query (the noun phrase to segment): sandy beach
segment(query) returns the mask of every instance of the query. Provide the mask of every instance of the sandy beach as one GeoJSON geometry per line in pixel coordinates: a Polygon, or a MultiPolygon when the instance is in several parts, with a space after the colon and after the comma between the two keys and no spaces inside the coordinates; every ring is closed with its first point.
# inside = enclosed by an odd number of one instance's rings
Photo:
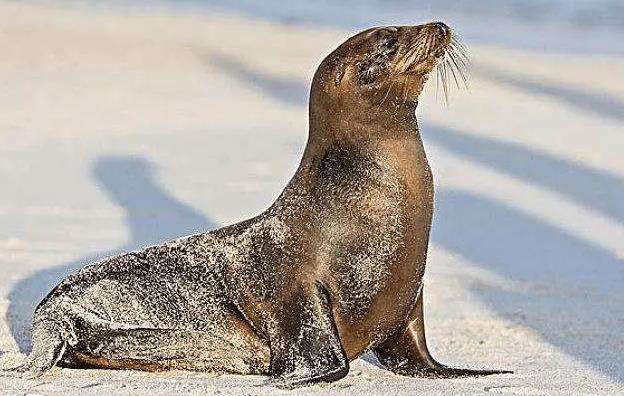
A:
{"type": "MultiPolygon", "coordinates": [[[[30,319],[35,305],[64,276],[97,259],[179,236],[220,227],[260,213],[275,199],[296,168],[307,137],[307,94],[312,74],[323,57],[355,31],[337,26],[283,23],[236,12],[164,7],[96,7],[0,1],[0,360],[0,365],[16,364],[30,348],[30,319]]],[[[353,362],[349,376],[335,383],[287,391],[261,386],[265,378],[176,372],[158,374],[124,371],[55,369],[37,381],[0,377],[0,395],[100,395],[240,394],[617,395],[624,392],[624,55],[554,52],[468,41],[474,65],[470,92],[452,92],[448,107],[430,83],[418,108],[419,123],[436,182],[436,210],[426,277],[426,315],[429,342],[436,359],[450,365],[514,370],[514,374],[448,380],[403,378],[382,369],[371,354],[353,362]]]]}

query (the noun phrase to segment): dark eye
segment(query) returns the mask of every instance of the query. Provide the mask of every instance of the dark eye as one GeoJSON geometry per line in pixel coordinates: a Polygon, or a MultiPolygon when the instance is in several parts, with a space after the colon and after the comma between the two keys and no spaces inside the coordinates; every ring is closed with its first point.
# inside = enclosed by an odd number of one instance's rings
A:
{"type": "Polygon", "coordinates": [[[380,46],[381,50],[380,52],[383,56],[387,56],[388,57],[393,55],[397,52],[398,48],[398,44],[397,46],[398,40],[395,38],[391,38],[393,39],[388,39],[383,42],[380,46]]]}
{"type": "Polygon", "coordinates": [[[396,53],[398,49],[398,43],[397,32],[396,28],[386,28],[380,29],[377,33],[377,46],[379,50],[380,55],[385,56],[390,56],[396,53]]]}
{"type": "Polygon", "coordinates": [[[367,57],[358,63],[358,83],[361,85],[368,85],[377,81],[379,77],[387,73],[389,60],[398,50],[398,39],[397,37],[398,29],[394,27],[383,27],[371,33],[373,41],[371,50],[367,57]]]}

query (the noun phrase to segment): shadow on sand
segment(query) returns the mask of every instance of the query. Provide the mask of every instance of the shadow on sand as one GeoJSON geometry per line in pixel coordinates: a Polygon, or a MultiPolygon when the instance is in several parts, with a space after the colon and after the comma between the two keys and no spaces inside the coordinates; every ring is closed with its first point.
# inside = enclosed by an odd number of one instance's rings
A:
{"type": "Polygon", "coordinates": [[[433,242],[506,280],[512,286],[472,284],[471,288],[494,312],[508,320],[533,329],[541,338],[586,365],[598,369],[618,381],[624,381],[624,357],[621,352],[624,336],[621,329],[624,324],[624,262],[616,258],[612,253],[550,225],[499,202],[459,190],[439,189],[436,195],[436,212],[432,234],[433,242]]]}
{"type": "Polygon", "coordinates": [[[168,193],[159,183],[148,161],[140,157],[124,156],[108,156],[98,158],[91,169],[93,177],[104,193],[116,204],[125,210],[125,223],[129,231],[129,240],[125,245],[111,251],[94,254],[72,262],[39,271],[16,284],[9,294],[10,302],[6,317],[12,335],[23,352],[29,350],[31,321],[34,308],[51,289],[69,274],[90,263],[106,257],[119,254],[180,236],[198,232],[203,232],[215,228],[215,224],[198,211],[179,201],[168,193]]]}
{"type": "Polygon", "coordinates": [[[232,76],[237,80],[254,89],[262,93],[270,92],[271,97],[279,101],[290,105],[303,106],[307,105],[308,97],[306,88],[300,80],[291,78],[277,78],[273,75],[262,72],[234,57],[216,52],[211,52],[207,54],[207,62],[232,76]]]}
{"type": "Polygon", "coordinates": [[[480,64],[474,68],[480,77],[527,92],[531,94],[548,96],[565,104],[579,111],[586,112],[590,114],[620,122],[624,121],[624,102],[617,98],[606,93],[590,92],[574,88],[569,86],[550,83],[538,79],[520,76],[507,73],[500,69],[480,64]]]}
{"type": "Polygon", "coordinates": [[[582,206],[593,210],[624,225],[624,179],[605,171],[584,166],[577,163],[536,151],[523,146],[486,137],[473,135],[452,129],[429,124],[424,124],[423,129],[424,141],[434,143],[459,156],[537,186],[553,191],[582,206]]]}
{"type": "MultiPolygon", "coordinates": [[[[487,198],[458,190],[439,189],[436,193],[436,210],[432,241],[505,279],[514,289],[487,285],[473,288],[474,293],[500,316],[534,330],[543,339],[584,364],[600,370],[617,381],[624,381],[624,356],[621,352],[624,336],[620,329],[624,326],[624,263],[610,252],[508,206],[487,198]]],[[[434,143],[457,155],[486,166],[494,170],[556,192],[569,199],[624,224],[624,181],[615,175],[558,158],[518,145],[484,137],[479,137],[451,129],[426,124],[421,127],[425,144],[434,143]]],[[[227,74],[270,98],[292,105],[302,105],[300,100],[307,92],[307,86],[302,83],[255,71],[247,65],[236,65],[236,59],[228,58],[228,63],[214,62],[227,74]],[[286,87],[293,92],[283,92],[286,87]]],[[[587,94],[567,91],[563,88],[534,86],[516,79],[517,87],[536,93],[544,93],[579,106],[594,106],[593,114],[618,119],[621,104],[587,94]]]]}

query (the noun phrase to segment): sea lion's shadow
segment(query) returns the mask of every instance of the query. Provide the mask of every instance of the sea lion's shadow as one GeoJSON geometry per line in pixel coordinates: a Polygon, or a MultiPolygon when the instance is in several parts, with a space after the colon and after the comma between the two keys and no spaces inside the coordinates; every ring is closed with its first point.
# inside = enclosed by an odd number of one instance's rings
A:
{"type": "Polygon", "coordinates": [[[215,229],[216,225],[201,213],[171,196],[159,183],[149,162],[141,157],[125,156],[104,156],[97,159],[92,168],[92,175],[99,187],[113,202],[125,210],[125,222],[129,231],[129,239],[126,244],[114,250],[96,253],[68,263],[41,270],[18,282],[11,290],[9,296],[9,305],[6,316],[10,331],[21,351],[26,353],[30,348],[32,316],[35,307],[48,292],[65,277],[83,266],[108,256],[119,254],[183,235],[215,229]]]}

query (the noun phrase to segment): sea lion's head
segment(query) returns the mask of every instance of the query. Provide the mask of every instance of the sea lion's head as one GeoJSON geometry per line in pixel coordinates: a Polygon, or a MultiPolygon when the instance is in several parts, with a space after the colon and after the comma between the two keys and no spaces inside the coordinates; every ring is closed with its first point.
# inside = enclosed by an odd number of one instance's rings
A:
{"type": "Polygon", "coordinates": [[[373,117],[380,112],[398,114],[405,111],[413,113],[424,86],[431,72],[438,66],[440,76],[444,81],[445,94],[447,78],[452,76],[456,81],[464,79],[464,71],[467,65],[464,49],[455,37],[451,29],[441,21],[415,26],[396,26],[371,28],[355,35],[347,40],[323,60],[314,77],[311,98],[311,110],[328,116],[340,110],[343,116],[348,118],[349,110],[356,110],[356,115],[365,115],[373,117]]]}

